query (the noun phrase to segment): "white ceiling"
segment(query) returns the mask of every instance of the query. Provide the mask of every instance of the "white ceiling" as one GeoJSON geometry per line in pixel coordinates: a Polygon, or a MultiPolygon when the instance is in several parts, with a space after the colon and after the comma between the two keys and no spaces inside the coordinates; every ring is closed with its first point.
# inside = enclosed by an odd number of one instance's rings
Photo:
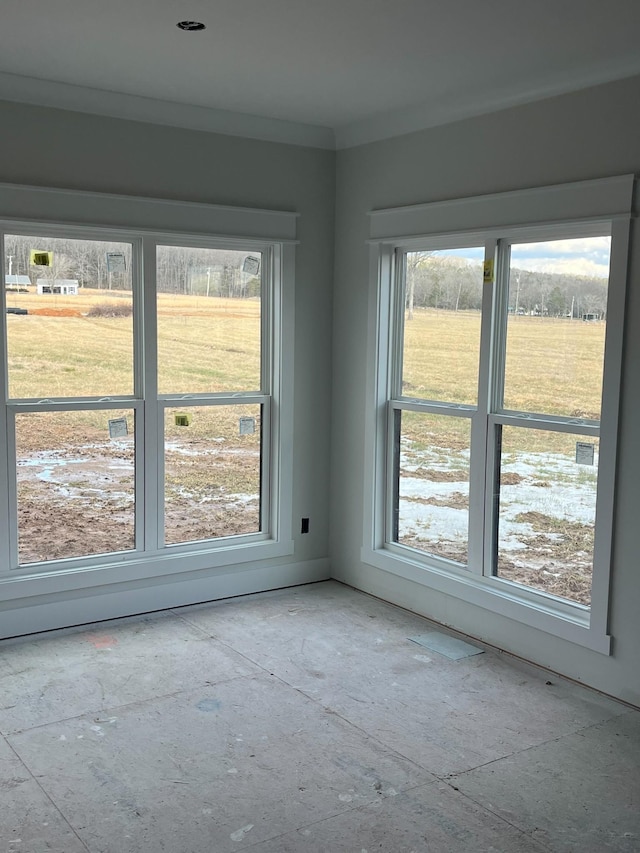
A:
{"type": "Polygon", "coordinates": [[[0,11],[0,97],[8,99],[326,147],[357,144],[640,73],[640,0],[325,0],[35,0],[2,0],[0,11]],[[184,19],[202,21],[208,29],[193,33],[179,31],[175,23],[184,19]]]}

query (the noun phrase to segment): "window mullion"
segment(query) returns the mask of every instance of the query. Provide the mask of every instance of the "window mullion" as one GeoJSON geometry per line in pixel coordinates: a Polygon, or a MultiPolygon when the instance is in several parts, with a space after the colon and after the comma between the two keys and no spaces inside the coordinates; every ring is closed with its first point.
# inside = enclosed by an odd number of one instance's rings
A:
{"type": "Polygon", "coordinates": [[[15,426],[15,412],[5,406],[6,417],[2,419],[6,426],[6,433],[5,437],[7,451],[6,480],[7,484],[6,497],[2,499],[7,501],[7,513],[3,513],[3,517],[7,519],[6,524],[8,525],[6,542],[9,546],[9,556],[8,567],[9,571],[19,566],[18,542],[17,490],[17,474],[15,426]]]}
{"type": "Polygon", "coordinates": [[[402,396],[403,355],[404,341],[405,310],[406,292],[406,276],[407,256],[405,252],[397,250],[394,257],[394,262],[392,266],[392,280],[391,284],[393,293],[392,306],[392,325],[391,346],[389,356],[389,397],[394,400],[402,396]]]}
{"type": "MultiPolygon", "coordinates": [[[[134,395],[137,400],[144,400],[145,376],[144,333],[145,329],[144,312],[143,271],[144,267],[142,239],[132,240],[132,271],[133,319],[133,367],[134,395]]],[[[135,506],[134,514],[135,534],[135,550],[143,550],[145,541],[145,493],[144,486],[145,466],[144,413],[144,402],[135,406],[134,423],[134,484],[135,506]]]]}
{"type": "Polygon", "coordinates": [[[275,255],[273,246],[268,251],[264,252],[260,270],[261,334],[260,344],[261,362],[261,393],[269,395],[273,394],[273,371],[274,355],[270,342],[272,338],[273,316],[273,287],[269,285],[276,275],[275,267],[279,262],[275,255]]]}
{"type": "Polygon", "coordinates": [[[398,522],[398,491],[397,444],[399,440],[399,432],[398,427],[401,416],[401,410],[395,408],[391,402],[386,406],[386,433],[388,437],[386,444],[386,457],[385,461],[386,477],[385,502],[385,524],[384,539],[385,543],[394,542],[397,536],[398,522]]]}
{"type": "Polygon", "coordinates": [[[497,466],[500,454],[498,448],[500,429],[489,416],[502,408],[504,396],[504,371],[506,351],[510,257],[510,245],[504,240],[498,240],[494,247],[495,255],[495,278],[493,298],[491,307],[490,352],[487,373],[485,432],[485,454],[484,490],[483,571],[484,576],[493,576],[496,558],[497,516],[498,497],[497,466]]]}
{"type": "Polygon", "coordinates": [[[271,399],[274,392],[274,368],[276,356],[272,342],[276,340],[274,333],[275,318],[274,311],[274,302],[275,296],[273,282],[280,279],[279,268],[281,264],[280,252],[271,247],[263,255],[260,271],[261,329],[260,351],[261,357],[261,392],[264,396],[260,406],[261,420],[260,452],[259,517],[260,532],[276,536],[275,523],[272,513],[272,508],[277,502],[272,463],[272,453],[273,409],[271,399]]]}
{"type": "Polygon", "coordinates": [[[136,423],[136,471],[140,470],[143,488],[138,498],[143,495],[143,504],[138,506],[137,516],[143,519],[144,550],[156,550],[161,544],[161,532],[163,528],[163,504],[161,492],[163,488],[163,449],[161,445],[162,429],[162,410],[158,403],[157,354],[156,243],[152,238],[142,238],[141,287],[142,303],[141,325],[138,329],[142,342],[139,354],[141,359],[140,372],[142,383],[141,393],[144,399],[144,413],[140,424],[136,423]]]}
{"type": "Polygon", "coordinates": [[[485,464],[485,455],[487,444],[487,420],[491,382],[493,313],[495,292],[495,277],[497,246],[497,240],[489,240],[485,242],[484,277],[481,312],[481,326],[478,381],[478,409],[472,420],[471,437],[469,499],[469,569],[476,574],[483,574],[483,551],[485,492],[486,473],[485,464]]]}
{"type": "MultiPolygon", "coordinates": [[[[389,267],[390,281],[390,324],[391,328],[390,343],[387,355],[387,378],[388,396],[391,400],[399,398],[402,394],[403,357],[406,289],[406,252],[396,249],[389,267]]],[[[384,524],[384,542],[393,542],[397,540],[398,526],[398,497],[399,477],[398,458],[399,424],[400,412],[390,402],[386,407],[386,453],[385,466],[386,476],[384,524]]]]}
{"type": "MultiPolygon", "coordinates": [[[[2,406],[2,412],[0,418],[0,448],[5,448],[6,452],[0,452],[0,542],[10,542],[10,527],[14,523],[15,505],[11,503],[9,495],[9,469],[11,457],[10,452],[7,448],[7,439],[9,415],[6,402],[8,395],[7,340],[3,333],[0,349],[0,399],[2,406]]],[[[0,290],[0,307],[3,317],[6,317],[6,289],[4,285],[0,290]]],[[[0,575],[7,574],[13,563],[0,560],[0,575]]],[[[0,257],[5,258],[4,241],[4,234],[0,231],[0,257]]]]}
{"type": "Polygon", "coordinates": [[[504,376],[505,370],[508,305],[511,246],[504,240],[498,240],[496,250],[495,277],[494,295],[492,315],[492,342],[489,375],[488,400],[489,412],[496,412],[502,410],[504,397],[504,376]]]}

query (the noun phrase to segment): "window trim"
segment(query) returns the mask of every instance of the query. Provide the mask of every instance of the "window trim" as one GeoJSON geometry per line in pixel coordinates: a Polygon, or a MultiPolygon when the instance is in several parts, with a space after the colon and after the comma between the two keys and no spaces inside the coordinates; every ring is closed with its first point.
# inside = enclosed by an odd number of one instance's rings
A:
{"type": "MultiPolygon", "coordinates": [[[[0,226],[3,231],[29,235],[43,233],[77,239],[126,240],[134,245],[133,259],[139,280],[138,309],[134,314],[134,344],[142,327],[155,335],[155,245],[167,241],[174,245],[259,249],[269,258],[271,281],[267,311],[271,342],[268,367],[270,386],[247,394],[250,399],[271,395],[271,480],[266,484],[271,504],[272,529],[268,532],[174,545],[146,551],[130,551],[29,564],[12,569],[3,562],[0,566],[0,599],[7,601],[37,595],[146,579],[160,579],[175,574],[186,578],[205,569],[223,573],[231,566],[266,561],[295,553],[292,535],[294,280],[297,213],[221,206],[183,202],[0,184],[0,226]]],[[[101,403],[94,398],[67,398],[51,403],[51,409],[132,408],[141,411],[140,383],[147,384],[148,400],[158,399],[158,410],[170,402],[159,397],[154,383],[155,363],[146,352],[144,359],[134,359],[134,395],[113,396],[101,403]],[[137,375],[141,361],[146,375],[137,375]]],[[[29,411],[38,401],[8,399],[7,374],[3,369],[0,379],[0,395],[4,413],[0,417],[0,446],[9,450],[11,412],[29,411]]],[[[8,543],[15,512],[9,489],[0,489],[0,540],[8,543]]],[[[157,423],[150,411],[136,430],[145,430],[146,452],[160,454],[157,423]]],[[[150,496],[158,494],[157,483],[147,476],[144,491],[137,491],[137,498],[151,507],[150,496]]],[[[9,484],[12,464],[6,452],[0,450],[0,483],[9,484]]],[[[190,396],[189,403],[217,404],[216,395],[190,396]]],[[[5,288],[0,288],[0,310],[5,311],[5,288]]],[[[140,540],[139,522],[136,518],[136,539],[140,540]]],[[[2,343],[6,363],[6,340],[2,343]]]]}
{"type": "MultiPolygon", "coordinates": [[[[630,224],[634,177],[630,175],[607,179],[371,212],[370,271],[367,394],[369,404],[365,432],[365,475],[362,562],[604,654],[611,654],[608,620],[616,467],[616,448],[630,224]],[[553,238],[582,235],[593,229],[611,233],[611,257],[601,419],[600,469],[597,502],[598,533],[594,554],[591,609],[502,579],[482,574],[482,565],[470,565],[470,570],[441,558],[422,559],[416,551],[386,540],[387,473],[390,462],[387,437],[397,332],[399,301],[395,297],[399,276],[395,252],[436,247],[442,249],[505,238],[513,243],[522,237],[544,239],[545,229],[553,238]]],[[[507,420],[514,414],[503,410],[492,417],[507,420]]],[[[411,398],[400,398],[403,407],[411,408],[411,398]]],[[[492,315],[484,311],[488,288],[483,294],[483,318],[492,315]]],[[[480,361],[490,357],[481,347],[480,361]]],[[[436,401],[426,401],[431,408],[437,408],[436,401]]]]}

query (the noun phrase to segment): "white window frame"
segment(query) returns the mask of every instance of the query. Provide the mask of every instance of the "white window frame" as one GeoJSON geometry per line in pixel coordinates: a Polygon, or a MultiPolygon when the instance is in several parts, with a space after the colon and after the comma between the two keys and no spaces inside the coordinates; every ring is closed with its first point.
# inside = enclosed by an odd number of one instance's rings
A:
{"type": "MultiPolygon", "coordinates": [[[[365,436],[366,472],[362,562],[605,654],[611,653],[608,619],[618,416],[630,222],[634,176],[616,178],[371,212],[369,334],[367,392],[370,407],[365,436]],[[611,233],[611,256],[600,434],[601,438],[597,504],[597,529],[590,608],[490,575],[488,560],[491,556],[490,521],[486,482],[492,451],[486,440],[493,423],[517,422],[517,415],[489,409],[489,418],[471,406],[445,405],[394,396],[400,387],[397,377],[404,307],[399,296],[402,286],[398,256],[407,251],[486,245],[485,259],[494,258],[497,240],[566,238],[611,233]],[[470,476],[470,503],[479,499],[482,510],[470,513],[469,568],[392,542],[390,515],[393,497],[389,486],[393,464],[391,436],[395,408],[443,413],[472,418],[471,442],[489,448],[489,454],[473,454],[470,476]]],[[[489,350],[492,336],[484,333],[480,354],[480,397],[488,391],[490,366],[498,370],[489,350]]],[[[483,290],[483,324],[492,321],[493,286],[483,290]]],[[[552,416],[540,421],[563,429],[552,416]]],[[[578,429],[596,433],[592,425],[581,423],[578,429]]]]}
{"type": "MultiPolygon", "coordinates": [[[[0,601],[178,574],[189,577],[191,573],[265,561],[295,553],[292,539],[294,280],[297,214],[181,202],[0,184],[0,225],[2,232],[131,242],[134,297],[134,394],[107,398],[63,398],[46,401],[8,399],[7,346],[3,339],[0,378],[0,543],[11,543],[10,552],[0,553],[0,601]],[[126,408],[136,411],[136,443],[136,504],[146,508],[146,514],[136,512],[136,550],[22,565],[17,564],[17,535],[14,417],[18,412],[126,408]],[[248,393],[157,395],[155,262],[157,244],[261,251],[266,284],[263,288],[262,333],[263,346],[261,388],[248,393]],[[262,405],[264,416],[263,448],[269,462],[264,467],[261,529],[258,533],[164,546],[161,534],[164,497],[160,490],[163,452],[163,415],[165,406],[219,405],[253,403],[262,405]],[[158,460],[157,466],[140,465],[142,452],[158,460]]],[[[4,287],[0,288],[0,308],[5,315],[6,298],[4,287]]],[[[0,253],[5,254],[0,236],[0,253]]]]}

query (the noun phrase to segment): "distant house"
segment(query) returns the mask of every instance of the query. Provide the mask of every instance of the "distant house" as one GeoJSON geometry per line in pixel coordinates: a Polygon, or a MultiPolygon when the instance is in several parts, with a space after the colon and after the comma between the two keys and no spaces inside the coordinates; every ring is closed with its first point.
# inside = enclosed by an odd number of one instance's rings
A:
{"type": "Polygon", "coordinates": [[[31,284],[30,276],[24,275],[11,274],[5,276],[5,285],[6,289],[11,291],[26,292],[31,284]]]}
{"type": "Polygon", "coordinates": [[[37,279],[37,295],[47,294],[66,295],[78,295],[79,284],[77,280],[67,280],[37,279]]]}

